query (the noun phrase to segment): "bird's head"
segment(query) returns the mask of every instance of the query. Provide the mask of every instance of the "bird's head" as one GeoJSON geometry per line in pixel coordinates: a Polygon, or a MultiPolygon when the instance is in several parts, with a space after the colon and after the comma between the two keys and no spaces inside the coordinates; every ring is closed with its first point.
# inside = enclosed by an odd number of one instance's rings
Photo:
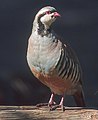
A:
{"type": "Polygon", "coordinates": [[[39,11],[36,15],[35,17],[35,21],[40,24],[40,23],[43,24],[46,29],[48,29],[51,25],[56,19],[58,17],[60,17],[60,15],[56,10],[55,8],[50,6],[47,6],[45,7],[40,10],[39,11]]]}

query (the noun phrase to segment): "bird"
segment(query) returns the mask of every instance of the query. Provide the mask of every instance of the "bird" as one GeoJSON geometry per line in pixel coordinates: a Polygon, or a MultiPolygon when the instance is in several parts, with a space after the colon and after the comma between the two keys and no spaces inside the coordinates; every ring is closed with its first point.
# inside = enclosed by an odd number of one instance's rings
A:
{"type": "Polygon", "coordinates": [[[50,6],[46,6],[42,8],[41,8],[35,16],[33,23],[32,31],[30,36],[28,40],[27,55],[27,62],[30,69],[33,74],[39,81],[51,89],[51,95],[48,104],[48,105],[51,111],[57,108],[60,108],[64,110],[64,99],[66,95],[70,95],[73,96],[74,99],[78,107],[83,107],[85,106],[85,101],[83,88],[82,81],[82,72],[81,68],[80,63],[76,54],[72,48],[66,41],[63,43],[62,37],[61,37],[55,33],[55,32],[52,28],[52,22],[53,24],[56,20],[56,19],[61,17],[61,16],[58,11],[54,7],[50,6]],[[62,95],[60,103],[57,106],[54,99],[54,95],[62,95]]]}

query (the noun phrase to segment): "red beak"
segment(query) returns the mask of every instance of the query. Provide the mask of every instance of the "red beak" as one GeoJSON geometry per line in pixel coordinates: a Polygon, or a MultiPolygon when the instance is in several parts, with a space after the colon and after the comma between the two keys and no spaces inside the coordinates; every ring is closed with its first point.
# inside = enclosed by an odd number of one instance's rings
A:
{"type": "Polygon", "coordinates": [[[61,16],[58,12],[54,12],[54,16],[57,17],[61,17],[61,16]]]}

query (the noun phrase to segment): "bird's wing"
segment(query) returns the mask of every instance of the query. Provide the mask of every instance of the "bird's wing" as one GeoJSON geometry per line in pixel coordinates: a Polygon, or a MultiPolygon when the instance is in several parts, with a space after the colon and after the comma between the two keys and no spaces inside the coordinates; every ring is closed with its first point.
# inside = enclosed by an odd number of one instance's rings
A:
{"type": "Polygon", "coordinates": [[[78,59],[73,49],[67,44],[62,44],[60,57],[57,64],[56,65],[56,69],[59,77],[61,77],[63,79],[68,79],[76,83],[79,82],[81,83],[81,79],[82,75],[80,64],[78,59]]]}

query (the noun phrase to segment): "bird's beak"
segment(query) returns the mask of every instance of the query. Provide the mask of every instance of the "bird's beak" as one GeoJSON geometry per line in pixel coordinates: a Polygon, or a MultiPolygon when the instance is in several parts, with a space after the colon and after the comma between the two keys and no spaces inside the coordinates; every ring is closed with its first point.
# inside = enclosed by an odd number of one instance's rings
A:
{"type": "Polygon", "coordinates": [[[61,17],[61,16],[58,12],[54,12],[54,17],[61,17]]]}

